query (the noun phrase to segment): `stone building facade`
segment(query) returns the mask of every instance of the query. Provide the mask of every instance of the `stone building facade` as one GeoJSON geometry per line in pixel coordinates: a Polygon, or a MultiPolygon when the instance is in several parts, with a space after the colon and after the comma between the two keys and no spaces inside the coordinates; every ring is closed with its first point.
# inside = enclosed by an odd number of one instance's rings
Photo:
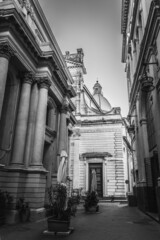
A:
{"type": "Polygon", "coordinates": [[[75,115],[77,122],[73,129],[73,133],[70,138],[70,149],[69,154],[70,158],[69,163],[69,175],[72,180],[72,188],[77,188],[82,190],[82,193],[90,190],[91,182],[91,175],[92,169],[96,169],[97,179],[97,189],[99,196],[109,198],[113,196],[116,198],[125,198],[128,187],[125,181],[128,177],[127,164],[127,157],[124,152],[128,147],[124,142],[123,137],[125,133],[125,126],[123,118],[121,116],[121,111],[119,107],[113,108],[108,101],[103,95],[101,84],[97,81],[93,88],[93,96],[84,83],[84,74],[86,74],[86,70],[83,62],[84,54],[82,49],[77,49],[77,53],[71,54],[68,51],[64,56],[68,67],[74,80],[73,86],[77,94],[73,101],[76,107],[75,115]]]}
{"type": "Polygon", "coordinates": [[[19,0],[9,0],[11,1],[0,0],[0,189],[7,191],[12,195],[13,199],[12,207],[13,209],[10,215],[10,222],[15,222],[17,213],[15,209],[16,203],[19,198],[23,198],[28,201],[31,209],[31,219],[35,219],[44,216],[45,193],[46,189],[56,178],[57,167],[59,163],[59,157],[61,150],[65,150],[68,154],[69,144],[69,136],[76,120],[73,114],[75,107],[71,100],[76,94],[72,86],[73,81],[70,73],[67,68],[62,54],[40,6],[37,0],[29,0],[25,1],[19,0]]]}
{"type": "Polygon", "coordinates": [[[134,186],[139,208],[147,212],[153,212],[160,216],[160,148],[160,94],[160,70],[159,66],[160,60],[160,25],[159,21],[160,13],[160,1],[156,0],[122,0],[122,22],[121,29],[123,37],[122,54],[122,61],[126,66],[126,76],[128,85],[129,105],[129,113],[130,127],[129,129],[132,140],[132,147],[134,158],[134,186]]]}

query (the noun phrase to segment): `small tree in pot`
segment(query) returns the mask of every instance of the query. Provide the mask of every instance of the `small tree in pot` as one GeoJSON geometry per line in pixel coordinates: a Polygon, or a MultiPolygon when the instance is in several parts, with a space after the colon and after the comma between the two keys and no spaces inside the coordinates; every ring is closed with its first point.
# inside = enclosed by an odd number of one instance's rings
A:
{"type": "Polygon", "coordinates": [[[51,186],[48,191],[49,195],[49,199],[50,205],[52,212],[52,217],[48,218],[48,231],[55,232],[55,233],[60,232],[67,232],[69,229],[70,223],[70,219],[73,214],[73,199],[68,197],[67,194],[67,154],[65,150],[61,151],[60,159],[61,157],[60,163],[58,168],[57,179],[57,185],[54,187],[51,186]]]}
{"type": "Polygon", "coordinates": [[[66,232],[68,231],[70,226],[70,222],[71,216],[75,216],[75,206],[73,209],[74,202],[72,198],[67,198],[67,186],[63,183],[59,183],[54,187],[51,186],[48,191],[49,195],[49,199],[52,216],[49,218],[48,219],[48,231],[55,232],[66,232]]]}
{"type": "Polygon", "coordinates": [[[84,207],[86,212],[98,212],[99,210],[99,206],[98,204],[99,200],[98,195],[96,191],[91,191],[93,192],[88,192],[86,197],[85,200],[84,207]]]}

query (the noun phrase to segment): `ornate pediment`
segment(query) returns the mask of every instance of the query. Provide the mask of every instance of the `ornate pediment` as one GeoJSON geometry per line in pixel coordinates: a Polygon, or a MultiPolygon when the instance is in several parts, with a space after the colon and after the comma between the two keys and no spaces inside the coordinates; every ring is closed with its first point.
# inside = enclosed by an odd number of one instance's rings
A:
{"type": "Polygon", "coordinates": [[[82,159],[91,158],[99,158],[112,157],[112,155],[110,153],[106,152],[87,152],[82,154],[81,155],[81,159],[84,158],[82,159]]]}

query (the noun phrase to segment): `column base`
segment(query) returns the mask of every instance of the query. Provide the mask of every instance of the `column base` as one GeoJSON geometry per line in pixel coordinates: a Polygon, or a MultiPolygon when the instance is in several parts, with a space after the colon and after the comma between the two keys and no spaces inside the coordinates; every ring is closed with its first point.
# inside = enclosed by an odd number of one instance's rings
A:
{"type": "Polygon", "coordinates": [[[0,188],[2,191],[6,191],[13,197],[13,201],[11,203],[11,215],[7,215],[10,217],[7,221],[9,223],[14,223],[18,221],[17,216],[16,205],[19,198],[24,198],[24,202],[28,202],[29,203],[29,207],[31,210],[31,217],[32,221],[37,220],[39,216],[43,215],[43,219],[45,215],[44,212],[45,212],[44,205],[45,201],[46,179],[46,172],[48,172],[44,169],[28,169],[2,168],[4,169],[0,169],[0,188]]]}
{"type": "MultiPolygon", "coordinates": [[[[5,215],[4,223],[7,224],[15,224],[20,222],[24,222],[24,220],[22,221],[19,215],[19,214],[18,210],[6,210],[5,215]]],[[[40,208],[36,209],[30,209],[30,215],[28,220],[27,218],[27,221],[32,222],[38,221],[42,220],[46,218],[46,212],[45,208],[40,208]]]]}
{"type": "Polygon", "coordinates": [[[45,208],[40,208],[36,209],[30,209],[30,219],[28,219],[32,222],[38,221],[43,219],[46,218],[46,212],[45,208]]]}
{"type": "Polygon", "coordinates": [[[18,169],[16,170],[20,169],[24,169],[24,164],[12,163],[10,165],[5,168],[10,169],[18,169]]]}
{"type": "Polygon", "coordinates": [[[18,210],[6,210],[5,215],[5,224],[15,224],[20,222],[19,215],[19,214],[18,210]]]}
{"type": "Polygon", "coordinates": [[[37,170],[38,171],[42,171],[47,173],[48,171],[42,166],[44,165],[31,165],[26,169],[29,169],[31,171],[37,170]]]}

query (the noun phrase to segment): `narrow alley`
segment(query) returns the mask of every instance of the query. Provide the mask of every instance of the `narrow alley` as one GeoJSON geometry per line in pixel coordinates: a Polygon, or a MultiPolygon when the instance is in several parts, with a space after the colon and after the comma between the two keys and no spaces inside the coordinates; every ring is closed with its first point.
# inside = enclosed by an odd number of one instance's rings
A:
{"type": "Polygon", "coordinates": [[[100,203],[100,212],[92,214],[86,214],[84,211],[83,206],[79,206],[78,213],[77,211],[76,217],[73,217],[71,223],[72,227],[74,227],[72,234],[66,236],[62,235],[44,235],[43,233],[47,228],[47,221],[41,221],[34,223],[21,224],[13,226],[4,226],[0,231],[0,240],[11,240],[15,239],[20,240],[31,240],[60,239],[64,238],[68,240],[107,240],[143,240],[141,239],[150,240],[160,240],[160,225],[149,217],[140,211],[135,207],[129,207],[125,204],[113,203],[100,203]]]}

